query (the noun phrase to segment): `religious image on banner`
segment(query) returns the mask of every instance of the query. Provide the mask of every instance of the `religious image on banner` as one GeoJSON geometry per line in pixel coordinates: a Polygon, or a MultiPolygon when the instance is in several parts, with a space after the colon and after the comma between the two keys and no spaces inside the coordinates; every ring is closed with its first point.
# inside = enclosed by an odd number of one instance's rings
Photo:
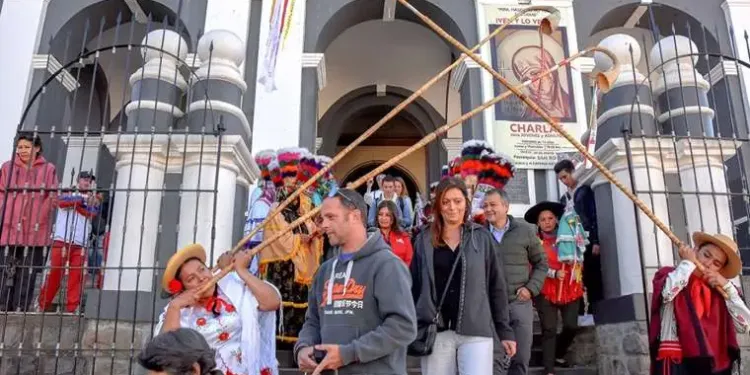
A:
{"type": "MultiPolygon", "coordinates": [[[[513,86],[518,85],[552,68],[568,55],[567,40],[564,26],[559,28],[550,35],[540,34],[537,26],[510,25],[492,40],[492,60],[493,68],[500,72],[513,86]]],[[[569,67],[557,71],[525,87],[521,90],[559,122],[575,122],[576,118],[569,67]]],[[[544,121],[541,117],[516,97],[514,96],[495,105],[496,120],[507,121],[544,121]]],[[[495,80],[495,95],[499,95],[507,89],[495,80]]],[[[490,25],[490,32],[494,31],[500,25],[490,25]]]]}
{"type": "MultiPolygon", "coordinates": [[[[549,71],[576,50],[575,45],[569,45],[568,32],[571,26],[563,13],[560,26],[549,35],[539,33],[538,26],[547,13],[540,11],[531,11],[516,19],[493,38],[485,51],[493,67],[514,87],[534,79],[549,71]]],[[[552,169],[557,160],[557,153],[574,150],[573,146],[519,98],[514,95],[494,105],[492,128],[492,142],[495,149],[511,156],[516,163],[517,169],[552,169]]],[[[566,65],[520,89],[532,100],[560,123],[565,130],[575,138],[579,138],[586,126],[579,123],[576,102],[582,93],[574,91],[574,82],[579,76],[566,65]]],[[[485,22],[487,33],[491,33],[511,20],[516,13],[524,8],[515,4],[488,4],[484,6],[485,22]]],[[[495,80],[491,80],[494,88],[494,95],[500,95],[508,89],[495,80]]]]}

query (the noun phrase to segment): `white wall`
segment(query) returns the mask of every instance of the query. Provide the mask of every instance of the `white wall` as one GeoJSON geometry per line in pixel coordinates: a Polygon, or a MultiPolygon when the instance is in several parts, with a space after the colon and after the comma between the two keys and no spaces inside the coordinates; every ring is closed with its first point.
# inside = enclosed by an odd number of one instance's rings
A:
{"type": "MultiPolygon", "coordinates": [[[[319,117],[323,116],[328,108],[344,95],[360,87],[377,84],[383,84],[402,87],[414,91],[451,63],[450,50],[441,38],[425,27],[414,23],[398,20],[387,22],[375,20],[362,23],[348,29],[335,39],[325,52],[327,80],[327,86],[319,93],[319,117]]],[[[444,118],[447,76],[425,93],[424,97],[444,118]]],[[[450,89],[448,119],[455,119],[461,115],[460,96],[457,91],[450,89]]],[[[449,136],[461,136],[460,127],[455,127],[449,136]]]]}

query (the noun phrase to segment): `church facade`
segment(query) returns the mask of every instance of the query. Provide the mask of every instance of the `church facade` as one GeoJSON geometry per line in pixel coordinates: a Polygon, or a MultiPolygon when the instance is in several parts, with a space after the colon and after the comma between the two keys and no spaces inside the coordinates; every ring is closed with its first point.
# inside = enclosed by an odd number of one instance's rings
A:
{"type": "MultiPolygon", "coordinates": [[[[14,149],[12,140],[19,130],[38,132],[45,142],[44,156],[56,165],[60,184],[68,187],[79,170],[94,170],[99,188],[109,191],[114,199],[106,221],[111,234],[100,288],[89,290],[84,318],[60,317],[55,342],[70,334],[82,348],[127,348],[149,337],[152,323],[165,303],[158,295],[159,270],[176,248],[191,242],[203,242],[214,260],[242,237],[249,197],[260,172],[252,156],[261,150],[300,147],[333,157],[462,55],[396,0],[0,0],[0,159],[8,161],[14,149]]],[[[470,49],[527,6],[553,6],[561,12],[561,27],[545,37],[535,31],[545,11],[528,12],[476,51],[512,84],[519,84],[586,48],[600,45],[614,52],[622,67],[607,93],[597,89],[590,76],[607,65],[604,56],[591,54],[572,60],[550,78],[523,90],[577,137],[683,241],[695,230],[733,235],[746,262],[750,261],[750,194],[747,187],[749,67],[746,19],[750,18],[750,1],[742,0],[475,0],[413,0],[409,3],[470,49]]],[[[602,244],[605,300],[596,315],[599,374],[641,374],[647,372],[646,319],[650,276],[661,266],[674,264],[676,253],[669,239],[596,169],[582,162],[575,176],[595,189],[602,244]]],[[[512,98],[492,106],[398,163],[387,172],[404,178],[411,195],[427,195],[429,183],[440,180],[442,166],[458,154],[464,141],[482,139],[513,158],[519,170],[508,187],[513,215],[520,216],[538,201],[557,200],[564,191],[552,168],[560,158],[577,157],[571,145],[517,99],[512,98]]],[[[335,165],[335,175],[342,184],[353,181],[441,127],[506,90],[473,60],[465,59],[335,165]]],[[[5,348],[22,343],[33,346],[43,340],[13,337],[5,341],[5,348]]],[[[98,365],[113,368],[129,362],[127,355],[98,365]]],[[[5,326],[18,317],[6,315],[5,326]]]]}

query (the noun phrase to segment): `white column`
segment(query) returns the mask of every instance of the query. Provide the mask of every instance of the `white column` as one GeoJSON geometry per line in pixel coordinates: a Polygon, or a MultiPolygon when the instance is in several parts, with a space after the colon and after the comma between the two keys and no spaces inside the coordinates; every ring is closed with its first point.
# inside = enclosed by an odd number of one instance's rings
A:
{"type": "Polygon", "coordinates": [[[33,74],[33,59],[39,43],[49,0],[5,0],[2,4],[2,11],[0,11],[0,60],[2,64],[0,71],[0,82],[2,82],[0,106],[0,148],[0,158],[6,160],[12,153],[14,136],[28,97],[31,79],[33,74]]]}
{"type": "Polygon", "coordinates": [[[193,243],[201,243],[208,253],[209,261],[216,262],[221,254],[233,247],[233,233],[236,208],[244,211],[246,207],[235,207],[235,195],[237,183],[245,183],[257,179],[259,172],[245,143],[239,135],[223,136],[220,151],[218,147],[218,138],[211,136],[190,135],[187,142],[175,140],[173,145],[178,149],[187,144],[187,148],[183,151],[185,156],[185,167],[183,178],[178,236],[178,248],[193,243]],[[212,233],[215,227],[215,237],[212,242],[212,233]],[[216,208],[214,212],[214,202],[216,202],[216,208]],[[195,190],[205,191],[199,193],[195,190]]]}
{"type": "Polygon", "coordinates": [[[678,143],[678,148],[681,152],[678,164],[689,234],[699,230],[710,233],[721,233],[733,238],[733,226],[727,187],[724,162],[736,154],[733,141],[705,140],[690,140],[691,146],[688,140],[683,140],[678,143]]]}
{"type": "MultiPolygon", "coordinates": [[[[227,94],[237,89],[244,93],[246,86],[240,67],[244,60],[244,43],[234,31],[223,29],[215,29],[203,35],[198,44],[198,53],[202,63],[191,83],[194,101],[188,107],[188,125],[191,135],[177,137],[174,142],[176,150],[184,155],[185,167],[183,174],[178,235],[178,248],[193,243],[200,243],[208,251],[209,263],[216,261],[221,254],[233,247],[233,234],[235,215],[235,194],[238,183],[245,185],[257,178],[259,171],[249,151],[246,140],[252,136],[246,115],[242,112],[240,98],[227,95],[225,99],[203,99],[204,90],[209,98],[227,94]],[[225,128],[220,136],[199,134],[210,119],[219,120],[218,115],[222,115],[225,128]],[[209,51],[211,44],[214,50],[209,51]]],[[[243,214],[246,207],[239,208],[243,214]]]]}
{"type": "MultiPolygon", "coordinates": [[[[252,149],[277,149],[285,147],[299,147],[302,58],[304,38],[306,0],[296,0],[294,4],[293,16],[287,37],[280,47],[276,60],[275,71],[273,82],[275,89],[270,90],[270,82],[265,85],[259,82],[256,86],[256,95],[252,144],[252,149]]],[[[266,72],[267,50],[269,45],[268,41],[272,1],[264,1],[262,9],[258,58],[257,80],[263,78],[266,72]]]]}
{"type": "MultiPolygon", "coordinates": [[[[164,180],[169,153],[173,146],[169,146],[170,136],[164,134],[150,135],[152,128],[167,129],[175,119],[182,116],[183,112],[172,103],[162,103],[152,90],[141,90],[138,86],[141,79],[157,80],[160,85],[184,90],[187,84],[184,78],[176,70],[175,58],[152,49],[142,48],[141,53],[145,60],[144,66],[129,77],[134,99],[124,108],[128,116],[128,130],[135,130],[136,134],[113,134],[103,136],[102,141],[116,159],[116,176],[110,240],[107,256],[103,290],[111,290],[152,292],[153,287],[157,237],[160,231],[160,218],[164,180]],[[157,118],[150,111],[167,113],[172,116],[158,116],[159,122],[154,123],[152,119],[157,118]],[[148,117],[147,121],[139,122],[139,119],[148,117]]],[[[168,30],[154,30],[145,37],[142,43],[167,51],[184,59],[187,52],[186,42],[175,32],[168,30]]]]}
{"type": "MultiPolygon", "coordinates": [[[[747,24],[750,17],[750,0],[725,0],[721,6],[725,16],[731,40],[735,47],[736,57],[742,61],[750,61],[750,55],[748,55],[747,45],[744,36],[746,30],[750,35],[750,25],[747,24]]],[[[750,88],[750,75],[743,73],[744,92],[747,93],[750,88]]],[[[750,98],[745,99],[750,101],[750,98]]]]}
{"type": "Polygon", "coordinates": [[[159,221],[166,162],[167,135],[106,135],[103,140],[112,154],[117,155],[115,191],[111,227],[111,234],[106,263],[103,290],[137,291],[152,292],[156,244],[159,228],[159,221]],[[120,270],[116,267],[132,268],[120,270]]]}
{"type": "MultiPolygon", "coordinates": [[[[651,280],[658,268],[674,264],[671,241],[653,223],[642,211],[638,210],[639,229],[636,224],[634,203],[614,185],[610,185],[612,201],[612,212],[606,216],[607,207],[597,207],[600,220],[600,237],[607,236],[602,231],[602,217],[607,216],[614,220],[614,228],[609,228],[616,230],[616,249],[603,249],[603,253],[609,251],[606,256],[614,253],[617,258],[620,291],[621,296],[643,292],[641,257],[638,239],[639,233],[647,276],[647,280],[651,280]]],[[[631,183],[628,165],[632,163],[633,173],[639,190],[647,190],[642,184],[651,181],[648,190],[661,192],[666,191],[662,161],[665,156],[659,152],[670,145],[662,143],[661,149],[656,140],[630,142],[632,159],[628,161],[625,150],[625,144],[622,137],[610,140],[599,148],[595,155],[600,160],[605,161],[607,166],[621,183],[630,189],[631,183]]],[[[642,193],[637,196],[669,227],[669,219],[667,199],[665,193],[642,193]]],[[[592,187],[596,190],[598,186],[610,183],[595,169],[580,168],[575,173],[583,183],[593,179],[592,187]]]]}
{"type": "MultiPolygon", "coordinates": [[[[250,25],[250,20],[251,0],[207,0],[206,15],[204,27],[204,34],[214,30],[227,30],[237,35],[241,40],[244,46],[246,46],[248,32],[250,25]]],[[[240,66],[241,75],[244,77],[244,61],[240,66]]],[[[243,47],[242,51],[244,52],[246,47],[243,47]]]]}

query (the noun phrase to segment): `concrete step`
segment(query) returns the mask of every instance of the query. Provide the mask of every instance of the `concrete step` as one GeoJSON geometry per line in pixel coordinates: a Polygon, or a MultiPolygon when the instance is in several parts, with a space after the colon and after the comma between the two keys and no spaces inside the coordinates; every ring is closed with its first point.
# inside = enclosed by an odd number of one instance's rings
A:
{"type": "MultiPolygon", "coordinates": [[[[293,353],[288,350],[277,350],[277,359],[280,365],[280,375],[303,375],[294,365],[293,360],[293,353]]],[[[557,375],[596,375],[597,371],[595,366],[576,366],[569,368],[559,368],[555,371],[557,375]]],[[[409,375],[421,375],[420,364],[420,359],[417,357],[407,357],[407,367],[409,375]]],[[[529,375],[546,375],[544,372],[543,367],[539,365],[532,365],[529,372],[529,375]]],[[[540,351],[538,360],[541,364],[541,354],[540,351]]]]}

